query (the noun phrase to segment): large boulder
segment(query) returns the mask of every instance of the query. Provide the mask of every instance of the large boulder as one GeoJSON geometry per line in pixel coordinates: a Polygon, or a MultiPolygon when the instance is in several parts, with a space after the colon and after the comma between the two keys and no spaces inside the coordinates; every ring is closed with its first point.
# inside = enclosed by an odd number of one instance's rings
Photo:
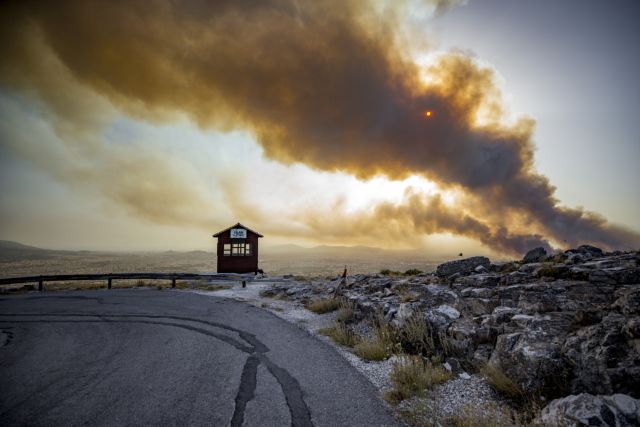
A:
{"type": "Polygon", "coordinates": [[[600,248],[590,245],[582,245],[573,251],[578,252],[585,254],[588,254],[593,257],[600,257],[604,255],[604,252],[600,248]]]}
{"type": "MultiPolygon", "coordinates": [[[[539,328],[535,330],[530,325],[526,325],[517,332],[499,335],[489,363],[493,367],[498,369],[517,384],[522,391],[530,395],[540,394],[547,397],[562,395],[567,391],[563,390],[565,379],[569,376],[570,368],[560,353],[561,340],[546,333],[539,328]]],[[[512,318],[512,322],[516,321],[529,323],[535,319],[531,316],[517,315],[512,318]]]]}
{"type": "Polygon", "coordinates": [[[573,395],[551,401],[541,412],[537,421],[543,425],[554,425],[571,427],[576,426],[596,426],[627,427],[640,425],[640,401],[624,394],[602,395],[583,394],[573,395]]]}
{"type": "Polygon", "coordinates": [[[540,262],[544,260],[547,256],[547,252],[545,248],[541,247],[537,247],[527,252],[522,260],[523,263],[531,263],[540,262]]]}
{"type": "Polygon", "coordinates": [[[638,398],[640,394],[640,350],[635,335],[633,318],[629,319],[622,315],[615,313],[610,313],[603,317],[600,323],[581,328],[569,335],[562,347],[561,353],[573,367],[573,378],[571,382],[571,393],[589,392],[599,394],[626,393],[638,398]]]}
{"type": "Polygon", "coordinates": [[[623,289],[619,292],[621,295],[614,303],[612,307],[620,310],[623,314],[628,315],[636,315],[640,314],[640,287],[633,288],[623,289]]]}
{"type": "Polygon", "coordinates": [[[441,277],[448,277],[456,273],[465,274],[470,273],[475,271],[476,267],[481,266],[489,269],[490,261],[487,257],[479,256],[458,260],[439,264],[436,270],[436,274],[441,277]]]}

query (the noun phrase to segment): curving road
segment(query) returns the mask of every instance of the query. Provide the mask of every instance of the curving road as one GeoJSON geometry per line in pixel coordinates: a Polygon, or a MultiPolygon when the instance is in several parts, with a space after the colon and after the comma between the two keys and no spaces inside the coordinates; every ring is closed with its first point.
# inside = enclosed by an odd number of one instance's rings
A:
{"type": "Polygon", "coordinates": [[[374,388],[329,346],[296,327],[261,309],[231,300],[183,292],[132,289],[45,293],[0,298],[0,425],[176,425],[253,426],[376,426],[397,424],[379,399],[374,388]]]}

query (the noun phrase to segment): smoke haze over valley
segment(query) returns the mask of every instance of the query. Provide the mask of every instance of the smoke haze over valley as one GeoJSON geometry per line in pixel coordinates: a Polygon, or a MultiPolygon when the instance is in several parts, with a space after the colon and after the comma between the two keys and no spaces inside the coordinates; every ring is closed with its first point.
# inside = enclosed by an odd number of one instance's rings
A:
{"type": "MultiPolygon", "coordinates": [[[[559,199],[556,183],[540,172],[536,158],[536,120],[525,113],[513,112],[504,92],[510,90],[497,69],[467,49],[444,49],[438,45],[438,21],[475,7],[455,1],[381,1],[311,2],[277,0],[262,2],[104,2],[67,1],[53,4],[26,1],[6,3],[1,16],[2,49],[0,113],[0,158],[5,166],[0,230],[4,237],[51,247],[129,250],[209,248],[210,234],[240,220],[266,235],[272,245],[291,243],[306,245],[362,245],[394,249],[418,249],[433,256],[462,252],[517,256],[536,246],[557,250],[588,243],[608,249],[627,249],[639,247],[638,223],[617,224],[593,209],[568,206],[559,199]],[[37,210],[39,201],[53,206],[37,210]]],[[[618,182],[623,195],[632,193],[630,181],[618,182]]],[[[620,200],[618,209],[625,215],[634,208],[620,200]]],[[[637,143],[623,157],[634,158],[637,143]]],[[[580,179],[566,185],[581,186],[580,179]]]]}

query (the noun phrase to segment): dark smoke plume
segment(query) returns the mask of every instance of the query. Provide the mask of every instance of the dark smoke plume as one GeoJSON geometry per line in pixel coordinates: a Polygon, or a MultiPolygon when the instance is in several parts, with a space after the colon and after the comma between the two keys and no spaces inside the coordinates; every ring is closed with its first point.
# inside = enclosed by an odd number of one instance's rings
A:
{"type": "MultiPolygon", "coordinates": [[[[4,4],[0,22],[2,39],[0,77],[3,84],[34,89],[46,99],[48,80],[34,70],[39,66],[33,45],[43,44],[83,86],[90,87],[126,111],[153,120],[184,111],[202,127],[250,129],[269,157],[286,163],[301,162],[321,170],[346,171],[364,179],[381,174],[397,179],[417,174],[467,194],[475,203],[448,216],[439,201],[415,197],[401,206],[382,205],[375,210],[380,217],[399,216],[409,218],[417,230],[427,233],[445,230],[472,237],[502,252],[521,252],[535,245],[567,246],[588,242],[608,248],[628,248],[639,244],[638,234],[610,224],[596,214],[559,206],[550,182],[533,170],[533,121],[525,118],[512,125],[504,125],[502,105],[493,72],[460,53],[445,54],[428,69],[429,82],[422,80],[420,68],[404,54],[403,44],[411,36],[401,30],[400,8],[375,8],[372,1],[221,0],[213,2],[200,0],[176,1],[116,1],[10,2],[4,4]]],[[[64,105],[50,101],[53,108],[64,109],[64,105]]],[[[434,2],[440,9],[450,2],[434,2]]]]}

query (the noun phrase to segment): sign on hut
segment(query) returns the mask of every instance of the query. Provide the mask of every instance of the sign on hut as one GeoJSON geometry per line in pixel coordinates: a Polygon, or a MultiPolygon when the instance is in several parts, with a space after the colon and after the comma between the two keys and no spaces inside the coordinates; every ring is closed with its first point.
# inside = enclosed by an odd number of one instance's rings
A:
{"type": "Polygon", "coordinates": [[[217,245],[217,273],[245,273],[258,271],[258,240],[262,235],[246,227],[239,223],[232,226],[213,235],[218,240],[217,245]]]}

